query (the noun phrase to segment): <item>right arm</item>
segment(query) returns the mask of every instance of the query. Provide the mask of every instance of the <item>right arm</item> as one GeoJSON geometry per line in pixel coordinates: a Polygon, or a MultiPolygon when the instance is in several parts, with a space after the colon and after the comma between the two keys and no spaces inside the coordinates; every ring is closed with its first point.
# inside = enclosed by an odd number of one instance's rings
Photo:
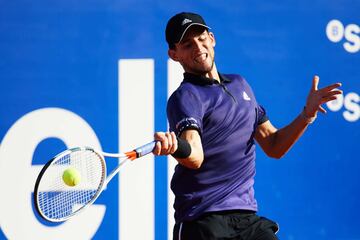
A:
{"type": "MultiPolygon", "coordinates": [[[[204,106],[198,94],[196,94],[197,90],[189,85],[185,85],[177,89],[170,97],[167,104],[167,116],[169,124],[169,128],[175,132],[167,133],[162,133],[166,135],[169,134],[173,136],[171,140],[174,143],[176,150],[171,152],[167,151],[161,151],[160,155],[167,155],[171,154],[181,165],[190,169],[199,169],[203,162],[204,156],[201,138],[202,121],[204,114],[204,106]],[[179,151],[176,151],[179,145],[179,151]],[[180,142],[178,145],[178,138],[180,142]]],[[[165,145],[161,142],[161,146],[166,146],[166,141],[164,141],[165,145]]],[[[154,140],[158,140],[156,134],[154,140]]],[[[155,155],[159,152],[153,151],[155,155]]]]}
{"type": "Polygon", "coordinates": [[[181,134],[180,138],[184,139],[185,140],[190,144],[191,148],[191,154],[186,158],[175,158],[179,163],[188,168],[192,169],[196,169],[200,168],[202,164],[204,159],[204,155],[201,140],[201,138],[198,131],[197,130],[189,129],[190,130],[186,130],[181,134]]]}
{"type": "MultiPolygon", "coordinates": [[[[204,159],[204,155],[200,136],[197,130],[190,129],[182,132],[180,138],[188,142],[191,148],[191,152],[189,156],[185,158],[175,158],[180,164],[188,168],[192,169],[196,169],[200,168],[204,159]]],[[[178,148],[178,142],[174,132],[169,133],[169,132],[163,133],[165,132],[155,132],[154,139],[158,141],[153,151],[154,155],[169,155],[175,153],[178,148]]]]}

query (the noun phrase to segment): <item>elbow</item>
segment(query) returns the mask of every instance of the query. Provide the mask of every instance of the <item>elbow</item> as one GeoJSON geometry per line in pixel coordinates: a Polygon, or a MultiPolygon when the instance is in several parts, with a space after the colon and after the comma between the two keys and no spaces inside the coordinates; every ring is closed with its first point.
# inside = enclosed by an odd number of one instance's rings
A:
{"type": "Polygon", "coordinates": [[[198,156],[200,157],[191,157],[183,159],[181,159],[177,158],[177,161],[184,166],[190,169],[196,170],[200,168],[202,165],[204,159],[203,156],[198,156]]]}
{"type": "Polygon", "coordinates": [[[282,158],[285,154],[284,152],[267,152],[266,155],[271,158],[278,160],[282,158]]]}
{"type": "Polygon", "coordinates": [[[190,164],[186,165],[187,168],[195,170],[199,169],[201,166],[201,164],[194,163],[196,164],[190,164]]]}
{"type": "Polygon", "coordinates": [[[195,170],[200,169],[201,165],[202,167],[203,159],[198,159],[194,160],[186,161],[186,164],[184,164],[185,167],[195,170]]]}
{"type": "MultiPolygon", "coordinates": [[[[276,141],[274,140],[273,140],[271,145],[265,148],[263,148],[264,151],[268,157],[278,160],[280,159],[286,154],[287,150],[287,149],[282,147],[281,145],[273,143],[276,141]]],[[[274,135],[275,137],[278,135],[274,135]]]]}
{"type": "Polygon", "coordinates": [[[276,155],[272,156],[272,158],[277,160],[281,159],[284,155],[276,155]]]}

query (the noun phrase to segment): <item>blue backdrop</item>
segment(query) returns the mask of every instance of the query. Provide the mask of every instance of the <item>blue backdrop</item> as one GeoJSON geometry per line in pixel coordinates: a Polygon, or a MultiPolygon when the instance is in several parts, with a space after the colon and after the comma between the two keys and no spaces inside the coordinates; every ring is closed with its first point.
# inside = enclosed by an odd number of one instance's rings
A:
{"type": "MultiPolygon", "coordinates": [[[[0,141],[0,161],[1,189],[6,188],[0,200],[0,239],[22,239],[21,232],[32,232],[32,239],[40,239],[43,231],[54,232],[63,225],[50,225],[42,221],[35,215],[35,221],[28,213],[21,222],[16,216],[22,216],[20,209],[10,203],[20,202],[26,210],[32,208],[31,201],[15,199],[19,191],[28,189],[27,182],[32,186],[35,173],[54,154],[66,148],[66,140],[48,133],[43,123],[32,125],[26,116],[32,117],[35,113],[52,109],[62,109],[81,118],[83,126],[87,123],[95,134],[102,148],[109,152],[119,152],[119,123],[122,117],[119,113],[119,60],[150,59],[154,60],[154,102],[154,130],[166,130],[167,126],[165,110],[168,88],[167,46],[164,39],[164,29],[168,18],[180,11],[193,11],[202,14],[216,36],[216,60],[219,71],[226,73],[238,73],[244,76],[251,85],[260,103],[266,108],[273,124],[278,127],[285,126],[300,113],[311,85],[312,76],[317,73],[320,77],[320,87],[338,81],[343,83],[343,96],[337,101],[325,106],[329,113],[319,115],[317,120],[284,158],[278,161],[267,158],[258,147],[257,172],[255,189],[260,208],[259,214],[275,220],[280,224],[279,239],[359,239],[360,163],[357,151],[360,134],[359,122],[360,114],[359,100],[360,84],[360,1],[308,1],[149,1],[140,0],[106,1],[0,1],[0,141]],[[24,159],[11,153],[29,142],[27,138],[38,132],[45,132],[28,156],[32,163],[26,164],[24,159]],[[30,126],[20,134],[14,130],[26,121],[30,126]],[[35,167],[34,174],[27,174],[28,170],[35,167]]],[[[167,203],[168,191],[167,158],[155,158],[154,201],[154,215],[153,234],[148,239],[166,240],[170,234],[167,229],[169,218],[167,203]]],[[[120,239],[122,229],[119,220],[119,180],[113,180],[97,203],[106,206],[105,214],[91,235],[93,239],[120,239]]],[[[75,129],[66,122],[56,123],[69,130],[75,129]]],[[[77,225],[86,228],[92,220],[88,219],[77,225]]],[[[83,236],[80,229],[73,229],[79,237],[83,236]]],[[[48,238],[58,239],[64,235],[58,234],[48,238]]],[[[52,111],[44,115],[51,119],[52,111]]],[[[143,101],[140,94],[137,101],[143,101]]]]}

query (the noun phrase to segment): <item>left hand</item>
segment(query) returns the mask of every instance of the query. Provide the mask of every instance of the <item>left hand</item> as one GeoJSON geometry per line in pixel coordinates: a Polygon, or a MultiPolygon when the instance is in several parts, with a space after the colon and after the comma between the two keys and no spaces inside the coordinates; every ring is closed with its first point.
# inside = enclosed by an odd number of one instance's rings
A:
{"type": "Polygon", "coordinates": [[[308,96],[307,99],[305,107],[305,115],[308,117],[315,117],[318,111],[323,112],[321,113],[326,113],[326,111],[321,105],[321,104],[337,99],[336,95],[341,94],[342,94],[342,91],[336,88],[341,86],[341,83],[338,83],[332,84],[321,89],[318,89],[319,77],[315,75],[313,79],[312,85],[308,96]]]}

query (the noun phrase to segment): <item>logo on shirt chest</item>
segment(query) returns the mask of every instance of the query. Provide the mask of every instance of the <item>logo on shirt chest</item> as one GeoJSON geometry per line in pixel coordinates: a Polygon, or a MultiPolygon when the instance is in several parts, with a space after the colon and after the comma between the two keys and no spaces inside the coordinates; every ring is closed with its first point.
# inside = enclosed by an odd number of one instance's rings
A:
{"type": "Polygon", "coordinates": [[[244,90],[243,93],[243,99],[247,101],[248,101],[252,100],[250,98],[244,90]]]}

